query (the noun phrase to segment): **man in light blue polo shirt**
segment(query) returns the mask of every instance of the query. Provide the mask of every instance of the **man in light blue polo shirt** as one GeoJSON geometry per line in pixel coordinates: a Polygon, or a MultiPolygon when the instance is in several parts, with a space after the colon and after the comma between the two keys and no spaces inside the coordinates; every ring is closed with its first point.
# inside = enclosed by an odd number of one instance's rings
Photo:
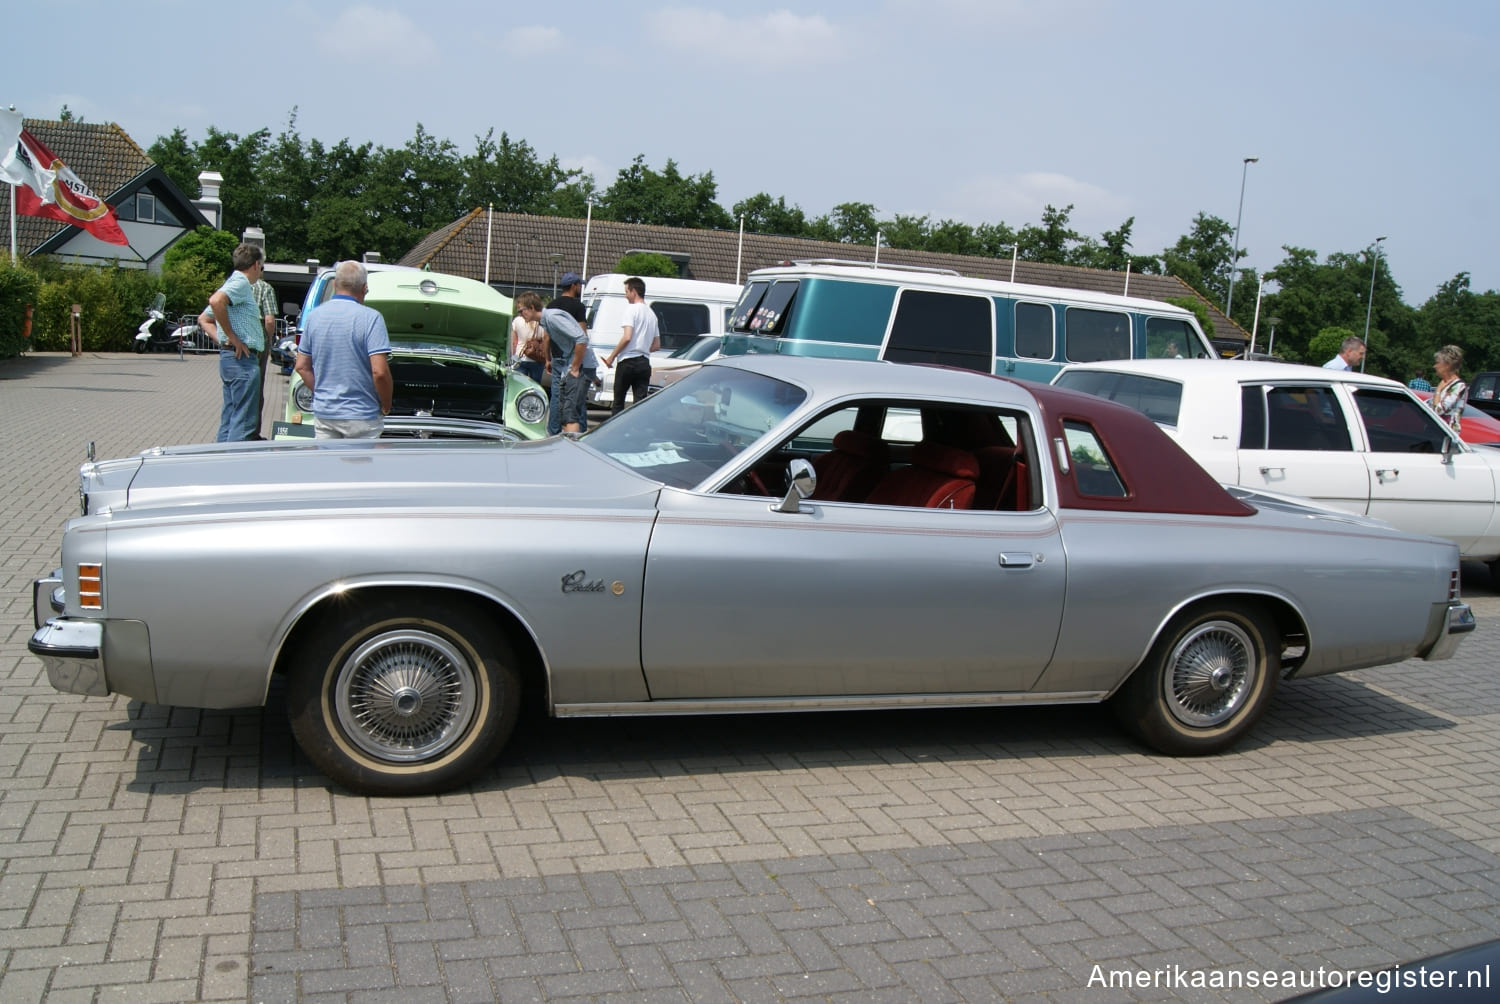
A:
{"type": "Polygon", "coordinates": [[[316,438],[379,438],[383,429],[383,416],[390,412],[394,382],[387,362],[391,347],[384,319],[379,312],[362,304],[367,292],[367,269],[358,261],[343,261],[335,269],[334,296],[310,314],[297,349],[295,369],[313,395],[312,407],[316,438]]]}
{"type": "Polygon", "coordinates": [[[259,357],[265,348],[265,334],[252,284],[261,278],[264,268],[264,251],[257,245],[242,243],[233,251],[232,262],[234,270],[222,286],[210,297],[209,307],[219,331],[219,370],[223,388],[223,402],[216,442],[236,442],[252,439],[259,433],[259,357]]]}

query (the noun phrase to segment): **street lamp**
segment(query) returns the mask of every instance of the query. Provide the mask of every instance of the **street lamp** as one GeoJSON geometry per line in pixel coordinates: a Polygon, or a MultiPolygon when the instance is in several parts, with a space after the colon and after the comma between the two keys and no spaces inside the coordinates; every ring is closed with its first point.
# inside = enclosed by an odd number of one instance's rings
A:
{"type": "Polygon", "coordinates": [[[557,288],[559,268],[560,262],[563,256],[561,253],[551,253],[550,256],[552,260],[554,273],[553,284],[553,299],[556,299],[558,291],[557,288]]]}
{"type": "Polygon", "coordinates": [[[1368,352],[1368,340],[1373,304],[1373,296],[1376,274],[1378,270],[1379,246],[1387,237],[1382,236],[1375,239],[1372,246],[1372,271],[1369,296],[1367,302],[1367,314],[1363,338],[1364,352],[1361,359],[1360,372],[1365,372],[1365,358],[1368,352]]]}
{"type": "Polygon", "coordinates": [[[1232,260],[1225,314],[1232,322],[1232,305],[1233,291],[1239,255],[1240,226],[1242,218],[1244,194],[1248,169],[1248,164],[1258,162],[1258,157],[1247,157],[1243,159],[1242,176],[1242,183],[1232,253],[1232,260]]]}
{"type": "Polygon", "coordinates": [[[517,280],[520,242],[516,241],[513,259],[513,265],[512,298],[515,299],[517,288],[517,280]]]}
{"type": "Polygon", "coordinates": [[[1280,320],[1278,316],[1270,316],[1266,319],[1270,329],[1269,341],[1267,348],[1267,355],[1274,355],[1274,339],[1276,327],[1280,320]]]}

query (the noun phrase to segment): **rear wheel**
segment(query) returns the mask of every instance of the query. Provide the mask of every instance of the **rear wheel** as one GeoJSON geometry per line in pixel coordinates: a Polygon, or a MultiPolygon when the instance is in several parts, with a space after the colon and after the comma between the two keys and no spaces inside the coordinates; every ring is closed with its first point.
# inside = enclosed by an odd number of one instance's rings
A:
{"type": "Polygon", "coordinates": [[[307,756],[333,780],[351,790],[370,795],[415,795],[439,792],[467,782],[495,759],[514,729],[522,690],[512,654],[501,633],[471,610],[426,598],[405,596],[364,602],[317,629],[313,643],[295,659],[287,693],[292,730],[307,756]]]}
{"type": "Polygon", "coordinates": [[[1218,752],[1235,744],[1262,717],[1274,694],[1280,670],[1279,637],[1274,624],[1259,607],[1226,601],[1193,607],[1174,620],[1142,663],[1112,700],[1112,708],[1120,723],[1145,743],[1162,752],[1174,755],[1196,755],[1218,752]]]}

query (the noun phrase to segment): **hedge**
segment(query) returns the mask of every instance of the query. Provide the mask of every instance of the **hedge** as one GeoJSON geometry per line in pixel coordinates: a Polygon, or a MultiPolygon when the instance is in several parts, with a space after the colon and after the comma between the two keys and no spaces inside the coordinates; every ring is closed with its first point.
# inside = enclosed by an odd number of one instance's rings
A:
{"type": "Polygon", "coordinates": [[[86,351],[129,351],[148,307],[158,292],[165,292],[168,316],[199,313],[221,281],[193,259],[174,263],[159,274],[113,266],[60,265],[49,260],[12,265],[5,256],[0,267],[0,358],[17,355],[26,350],[67,351],[69,347],[71,304],[81,304],[82,347],[86,351]],[[32,332],[28,340],[19,336],[26,303],[34,304],[32,332]]]}
{"type": "Polygon", "coordinates": [[[17,357],[32,346],[33,339],[25,331],[27,305],[36,305],[41,285],[40,277],[34,270],[12,262],[8,254],[0,254],[0,359],[17,357]]]}

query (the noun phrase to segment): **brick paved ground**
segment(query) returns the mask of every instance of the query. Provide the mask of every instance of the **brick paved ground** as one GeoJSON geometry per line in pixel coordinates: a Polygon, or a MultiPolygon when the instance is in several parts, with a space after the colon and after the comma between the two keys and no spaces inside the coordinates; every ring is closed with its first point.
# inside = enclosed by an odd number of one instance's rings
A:
{"type": "MultiPolygon", "coordinates": [[[[459,1001],[468,1000],[1272,1000],[1283,990],[1089,989],[1093,969],[1262,969],[1372,968],[1500,936],[1500,607],[1483,567],[1466,568],[1465,587],[1480,614],[1480,629],[1448,664],[1412,664],[1285,686],[1256,736],[1232,754],[1190,761],[1149,756],[1121,738],[1099,709],[908,712],[688,720],[528,721],[492,772],[470,788],[434,799],[374,800],[337,792],[293,749],[279,692],[266,710],[202,712],[56,694],[27,651],[31,578],[56,566],[60,524],[75,508],[76,467],[91,437],[103,457],[213,436],[219,397],[213,357],[39,356],[0,365],[0,455],[5,473],[0,582],[0,1001],[459,1001]]],[[[286,381],[272,372],[272,412],[286,381]]]]}

